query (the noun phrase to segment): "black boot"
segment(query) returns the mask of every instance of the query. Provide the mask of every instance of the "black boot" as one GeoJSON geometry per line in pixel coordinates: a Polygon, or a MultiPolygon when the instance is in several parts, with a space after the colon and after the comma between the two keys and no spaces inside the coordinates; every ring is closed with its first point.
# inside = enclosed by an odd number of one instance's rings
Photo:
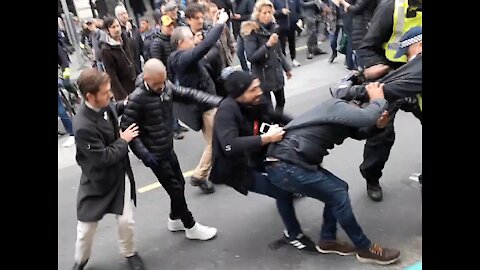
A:
{"type": "Polygon", "coordinates": [[[374,201],[378,202],[382,201],[383,197],[383,194],[381,186],[378,183],[370,184],[367,183],[367,193],[370,199],[374,201]]]}
{"type": "Polygon", "coordinates": [[[329,63],[333,63],[333,62],[337,56],[337,52],[335,51],[333,51],[331,57],[329,59],[329,63]]]}

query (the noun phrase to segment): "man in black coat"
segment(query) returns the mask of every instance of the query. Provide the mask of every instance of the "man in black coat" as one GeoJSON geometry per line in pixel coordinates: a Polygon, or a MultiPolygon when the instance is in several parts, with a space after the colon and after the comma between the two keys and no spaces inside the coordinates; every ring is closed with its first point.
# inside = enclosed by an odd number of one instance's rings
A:
{"type": "Polygon", "coordinates": [[[215,117],[213,136],[213,157],[210,178],[213,182],[218,184],[223,183],[232,187],[243,195],[247,195],[249,191],[268,196],[275,199],[279,213],[286,228],[282,240],[298,250],[313,253],[318,253],[315,243],[308,237],[303,234],[299,223],[296,217],[293,205],[293,194],[271,184],[265,174],[264,161],[267,144],[281,141],[284,132],[277,124],[284,125],[290,121],[289,117],[274,112],[269,103],[263,95],[259,79],[245,71],[235,71],[226,78],[225,87],[229,91],[229,95],[220,105],[215,117]],[[261,134],[260,127],[265,124],[272,125],[268,131],[261,134]]]}
{"type": "Polygon", "coordinates": [[[361,262],[370,262],[385,265],[397,262],[401,253],[397,250],[385,248],[372,242],[364,233],[357,221],[353,212],[348,192],[348,184],[324,168],[320,166],[324,158],[334,146],[342,144],[345,139],[350,137],[358,140],[367,138],[381,131],[388,121],[388,113],[384,112],[387,103],[383,95],[383,90],[379,83],[374,83],[366,88],[371,101],[364,109],[339,99],[330,99],[318,105],[294,119],[284,128],[285,132],[284,138],[279,142],[270,145],[267,154],[267,159],[271,160],[266,169],[270,182],[280,188],[314,198],[324,203],[323,222],[320,234],[319,251],[323,253],[352,254],[357,254],[357,259],[361,262]],[[337,221],[353,243],[354,247],[350,244],[337,241],[337,221]]]}
{"type": "Polygon", "coordinates": [[[140,136],[131,142],[130,146],[135,155],[148,167],[152,170],[171,198],[171,210],[167,225],[169,231],[177,231],[184,230],[188,239],[209,240],[216,235],[217,229],[205,226],[195,221],[187,205],[184,194],[185,182],[178,160],[173,148],[173,128],[171,124],[173,120],[172,110],[173,100],[186,102],[193,101],[210,107],[217,106],[221,99],[201,91],[174,85],[167,79],[165,66],[160,60],[153,58],[145,62],[145,68],[143,79],[139,76],[136,90],[131,94],[122,119],[121,128],[127,128],[133,123],[140,123],[140,136]]]}
{"type": "Polygon", "coordinates": [[[132,270],[145,270],[142,260],[135,251],[133,237],[134,222],[133,217],[133,206],[136,202],[135,183],[128,155],[128,143],[138,135],[138,127],[133,123],[122,132],[118,125],[118,115],[122,113],[124,103],[114,104],[110,102],[112,95],[110,91],[110,79],[108,75],[93,68],[83,70],[77,81],[78,87],[85,100],[74,119],[73,124],[76,141],[76,159],[82,171],[77,198],[77,237],[75,249],[75,264],[73,269],[83,269],[90,256],[94,236],[98,223],[104,215],[109,213],[117,215],[117,222],[119,227],[120,251],[127,259],[132,270]]]}
{"type": "Polygon", "coordinates": [[[131,38],[127,37],[125,33],[122,33],[118,19],[111,17],[107,17],[104,21],[104,29],[106,33],[105,35],[100,35],[100,39],[99,44],[101,51],[100,57],[105,67],[106,72],[108,73],[112,81],[112,90],[115,100],[119,101],[124,99],[134,90],[135,86],[136,70],[134,62],[134,52],[131,38]]]}
{"type": "MultiPolygon", "coordinates": [[[[205,37],[204,40],[195,46],[193,34],[191,29],[187,27],[179,27],[175,29],[171,37],[172,49],[174,50],[168,59],[168,64],[169,72],[174,80],[174,83],[182,86],[194,88],[212,94],[216,94],[215,85],[207,70],[200,62],[219,39],[225,26],[228,16],[224,11],[221,12],[217,21],[205,37]]],[[[207,108],[204,106],[185,106],[181,105],[176,116],[192,129],[197,131],[201,129],[207,144],[204,149],[202,156],[191,178],[191,184],[195,186],[199,186],[204,193],[214,193],[214,187],[207,178],[211,167],[211,143],[212,137],[213,121],[216,109],[207,108]]],[[[187,10],[187,18],[190,26],[203,26],[203,12],[201,8],[196,9],[197,4],[191,4],[187,10]]]]}

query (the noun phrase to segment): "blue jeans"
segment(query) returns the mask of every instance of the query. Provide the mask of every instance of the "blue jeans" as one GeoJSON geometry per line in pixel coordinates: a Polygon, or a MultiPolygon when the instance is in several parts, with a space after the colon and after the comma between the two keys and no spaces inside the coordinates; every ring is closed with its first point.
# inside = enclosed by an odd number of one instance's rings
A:
{"type": "Polygon", "coordinates": [[[237,40],[237,55],[239,59],[242,69],[242,70],[246,71],[250,71],[249,67],[248,66],[245,54],[244,40],[242,36],[240,35],[238,35],[237,40]]]}
{"type": "Polygon", "coordinates": [[[73,133],[72,122],[70,118],[66,112],[65,107],[61,98],[59,92],[57,92],[58,96],[58,114],[60,117],[66,131],[72,136],[74,135],[73,133]]]}
{"type": "Polygon", "coordinates": [[[278,187],[294,193],[299,193],[309,197],[317,199],[325,203],[323,215],[323,222],[320,234],[320,240],[335,240],[337,228],[336,223],[338,222],[358,249],[368,249],[372,243],[363,232],[353,213],[348,193],[348,184],[334,175],[326,169],[320,168],[314,171],[305,169],[299,166],[284,162],[279,161],[268,165],[266,168],[271,183],[278,187]]]}
{"type": "Polygon", "coordinates": [[[276,199],[276,203],[278,211],[289,235],[292,240],[296,238],[301,232],[301,228],[299,223],[296,217],[295,210],[293,204],[293,194],[285,190],[279,188],[271,184],[267,177],[258,172],[254,171],[253,173],[255,178],[254,181],[254,186],[249,190],[256,193],[265,195],[270,197],[276,199]]]}

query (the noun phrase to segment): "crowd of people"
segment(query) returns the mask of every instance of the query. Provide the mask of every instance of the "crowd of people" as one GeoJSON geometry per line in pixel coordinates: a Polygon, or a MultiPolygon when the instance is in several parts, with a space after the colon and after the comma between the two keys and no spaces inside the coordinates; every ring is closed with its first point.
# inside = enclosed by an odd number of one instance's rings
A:
{"type": "MultiPolygon", "coordinates": [[[[198,223],[188,208],[185,192],[185,180],[173,146],[173,139],[181,140],[188,128],[203,133],[205,148],[189,182],[206,194],[215,193],[215,184],[226,184],[245,196],[251,191],[274,198],[284,227],[283,240],[296,250],[312,253],[333,253],[341,255],[356,255],[359,261],[388,265],[400,259],[400,250],[383,247],[365,235],[353,212],[348,192],[348,184],[322,166],[323,159],[335,145],[341,145],[346,138],[366,139],[361,174],[366,180],[367,194],[373,201],[382,201],[383,195],[379,180],[395,139],[393,120],[398,109],[413,113],[421,122],[422,97],[422,0],[272,0],[211,0],[175,1],[152,1],[153,19],[144,16],[145,8],[134,8],[135,20],[131,19],[122,1],[101,17],[85,21],[80,42],[92,50],[94,57],[92,68],[83,69],[75,84],[83,99],[73,120],[67,115],[59,92],[59,115],[70,137],[67,147],[76,144],[76,160],[82,170],[77,200],[77,236],[73,269],[83,269],[91,255],[91,248],[97,224],[105,214],[116,214],[119,228],[120,250],[132,269],[146,269],[133,243],[133,211],[136,200],[135,181],[128,155],[129,149],[152,171],[171,199],[167,228],[171,231],[184,231],[186,238],[204,241],[215,237],[218,229],[198,223]],[[285,102],[285,80],[293,76],[292,68],[300,66],[296,58],[296,33],[302,30],[304,24],[307,31],[307,60],[326,52],[318,47],[317,34],[329,37],[332,51],[328,61],[335,61],[338,51],[345,54],[347,68],[353,72],[342,79],[332,92],[333,98],[320,103],[293,119],[284,113],[285,102]],[[325,203],[319,241],[313,241],[302,230],[296,216],[293,201],[297,195],[314,198],[325,203]],[[337,239],[337,223],[344,229],[353,244],[337,239]],[[241,70],[233,68],[234,57],[239,59],[241,70]]],[[[69,84],[70,68],[68,41],[64,32],[59,27],[58,36],[59,66],[63,82],[69,84]]]]}

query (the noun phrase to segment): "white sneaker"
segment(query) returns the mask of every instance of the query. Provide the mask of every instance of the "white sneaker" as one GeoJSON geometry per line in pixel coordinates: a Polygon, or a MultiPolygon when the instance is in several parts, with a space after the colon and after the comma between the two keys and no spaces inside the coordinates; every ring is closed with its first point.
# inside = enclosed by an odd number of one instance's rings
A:
{"type": "Polygon", "coordinates": [[[167,226],[168,230],[173,231],[171,232],[181,231],[185,231],[185,228],[183,222],[179,219],[171,220],[169,217],[168,220],[167,226]]]}
{"type": "Polygon", "coordinates": [[[187,238],[193,240],[207,240],[211,239],[216,236],[217,230],[216,228],[206,226],[196,222],[194,226],[190,229],[185,230],[187,238]]]}
{"type": "Polygon", "coordinates": [[[75,144],[75,137],[73,136],[69,136],[69,137],[62,145],[62,147],[69,147],[75,144]]]}
{"type": "Polygon", "coordinates": [[[295,59],[294,60],[293,58],[292,63],[294,67],[298,67],[302,65],[295,59]]]}

